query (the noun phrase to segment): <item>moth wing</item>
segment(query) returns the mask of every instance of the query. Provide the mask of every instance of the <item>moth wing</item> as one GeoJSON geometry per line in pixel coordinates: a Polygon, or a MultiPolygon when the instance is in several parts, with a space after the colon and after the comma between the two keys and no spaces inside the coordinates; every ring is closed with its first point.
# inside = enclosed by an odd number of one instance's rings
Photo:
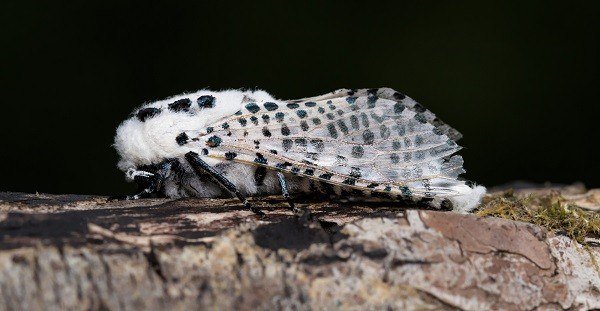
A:
{"type": "Polygon", "coordinates": [[[248,103],[243,111],[215,125],[213,135],[220,137],[220,144],[212,148],[208,156],[265,166],[333,184],[405,194],[409,190],[412,195],[428,197],[457,194],[448,187],[463,170],[461,156],[450,156],[461,148],[439,128],[428,122],[426,116],[410,109],[403,102],[370,96],[342,96],[322,97],[306,101],[248,103]]]}
{"type": "Polygon", "coordinates": [[[298,102],[317,101],[328,100],[336,98],[344,98],[349,96],[358,97],[364,97],[375,96],[379,98],[386,99],[401,103],[409,109],[422,114],[427,121],[436,127],[449,137],[455,141],[459,140],[463,137],[461,133],[444,122],[423,106],[408,96],[391,88],[383,87],[384,88],[360,89],[341,89],[325,94],[317,96],[295,100],[291,100],[288,102],[298,102]]]}

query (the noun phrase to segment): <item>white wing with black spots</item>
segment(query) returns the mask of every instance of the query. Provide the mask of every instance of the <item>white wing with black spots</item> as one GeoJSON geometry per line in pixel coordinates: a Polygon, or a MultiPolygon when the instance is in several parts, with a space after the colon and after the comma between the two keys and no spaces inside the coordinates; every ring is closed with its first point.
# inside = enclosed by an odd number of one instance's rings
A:
{"type": "Polygon", "coordinates": [[[439,128],[428,122],[430,118],[423,114],[421,108],[416,111],[402,102],[378,97],[370,93],[366,96],[324,96],[303,100],[284,102],[251,102],[235,115],[210,126],[202,136],[208,136],[210,148],[203,148],[207,156],[254,164],[341,186],[408,196],[418,198],[461,194],[447,187],[439,187],[435,185],[454,181],[462,171],[462,157],[450,156],[461,148],[439,128]]]}
{"type": "Polygon", "coordinates": [[[349,89],[339,89],[333,92],[319,96],[291,101],[317,101],[350,96],[358,97],[369,96],[375,96],[379,98],[391,100],[401,103],[410,109],[422,115],[426,120],[452,139],[456,141],[462,138],[462,134],[445,123],[424,107],[413,99],[400,92],[390,88],[375,88],[371,89],[359,89],[355,90],[349,89]]]}

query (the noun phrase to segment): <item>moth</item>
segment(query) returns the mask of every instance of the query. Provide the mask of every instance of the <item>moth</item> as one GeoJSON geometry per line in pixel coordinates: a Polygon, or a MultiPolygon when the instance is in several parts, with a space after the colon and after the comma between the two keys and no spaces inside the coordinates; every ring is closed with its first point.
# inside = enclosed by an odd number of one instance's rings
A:
{"type": "Polygon", "coordinates": [[[263,90],[231,90],[217,91],[203,90],[145,104],[136,110],[117,129],[114,145],[120,157],[118,167],[125,172],[127,181],[135,181],[140,187],[139,193],[126,197],[132,199],[156,196],[173,198],[194,197],[224,197],[234,195],[256,214],[264,214],[245,199],[250,196],[283,195],[293,207],[292,199],[299,196],[322,194],[338,199],[364,201],[383,201],[414,204],[466,212],[476,207],[486,189],[458,178],[464,171],[462,157],[455,154],[460,148],[456,142],[462,135],[411,98],[390,88],[354,89],[342,89],[323,95],[295,100],[278,100],[263,90]]]}

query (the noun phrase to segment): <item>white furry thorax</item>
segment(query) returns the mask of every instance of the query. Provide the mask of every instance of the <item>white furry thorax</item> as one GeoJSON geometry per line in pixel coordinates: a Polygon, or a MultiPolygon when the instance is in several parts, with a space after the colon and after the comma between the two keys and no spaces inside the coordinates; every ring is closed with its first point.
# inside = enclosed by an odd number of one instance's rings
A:
{"type": "Polygon", "coordinates": [[[156,164],[167,158],[179,158],[191,149],[177,145],[176,138],[182,131],[192,132],[197,129],[203,128],[218,121],[218,120],[231,115],[240,110],[244,103],[251,101],[276,101],[271,95],[261,90],[250,91],[228,90],[216,92],[204,89],[193,93],[182,94],[162,100],[145,104],[136,110],[133,115],[118,126],[114,146],[120,157],[118,167],[123,171],[145,165],[156,164]],[[187,113],[182,113],[169,108],[169,104],[177,101],[190,99],[190,106],[187,113]],[[206,95],[215,97],[214,107],[210,109],[203,109],[198,103],[198,99],[206,95]],[[139,119],[138,112],[149,108],[160,109],[159,114],[143,121],[139,119]]]}

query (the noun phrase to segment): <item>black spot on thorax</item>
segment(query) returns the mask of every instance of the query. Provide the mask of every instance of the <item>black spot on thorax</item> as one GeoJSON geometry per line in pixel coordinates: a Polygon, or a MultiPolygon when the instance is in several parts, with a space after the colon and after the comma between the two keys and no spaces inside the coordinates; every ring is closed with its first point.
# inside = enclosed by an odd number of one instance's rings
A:
{"type": "Polygon", "coordinates": [[[154,117],[162,112],[161,111],[161,110],[157,108],[143,108],[137,112],[136,117],[137,117],[139,121],[144,122],[148,119],[154,117]]]}
{"type": "Polygon", "coordinates": [[[272,102],[267,102],[263,105],[267,111],[272,111],[278,109],[278,105],[272,102]]]}
{"type": "Polygon", "coordinates": [[[175,101],[169,104],[168,103],[168,108],[170,111],[177,112],[182,112],[180,111],[188,112],[191,106],[191,100],[188,98],[184,98],[175,101]]]}
{"type": "Polygon", "coordinates": [[[200,96],[197,100],[198,105],[200,109],[209,108],[213,108],[215,104],[215,97],[210,95],[202,95],[204,96],[200,96]]]}
{"type": "Polygon", "coordinates": [[[187,143],[189,138],[187,134],[184,132],[183,132],[178,135],[177,134],[176,140],[177,144],[181,146],[187,143]]]}

